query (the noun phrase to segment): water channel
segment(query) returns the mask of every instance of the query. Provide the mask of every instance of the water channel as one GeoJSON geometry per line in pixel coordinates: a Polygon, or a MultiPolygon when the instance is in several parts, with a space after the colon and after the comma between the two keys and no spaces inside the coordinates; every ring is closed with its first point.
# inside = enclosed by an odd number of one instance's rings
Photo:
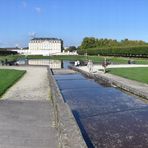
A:
{"type": "MultiPolygon", "coordinates": [[[[103,83],[97,82],[84,76],[79,73],[74,74],[63,74],[59,75],[59,74],[54,75],[55,78],[60,89],[64,99],[69,105],[74,115],[81,130],[83,136],[89,148],[95,148],[93,147],[100,148],[148,148],[148,106],[147,102],[136,96],[131,95],[126,92],[103,83]]],[[[60,61],[46,60],[30,60],[29,63],[31,65],[50,65],[51,68],[67,68],[70,62],[66,61],[62,62],[60,61]]]]}
{"type": "Polygon", "coordinates": [[[70,74],[60,75],[56,74],[58,75],[54,75],[63,96],[65,100],[69,105],[78,123],[80,128],[89,148],[94,148],[92,147],[101,148],[148,148],[148,104],[140,98],[127,93],[120,90],[111,86],[105,84],[101,84],[80,74],[70,74]]]}

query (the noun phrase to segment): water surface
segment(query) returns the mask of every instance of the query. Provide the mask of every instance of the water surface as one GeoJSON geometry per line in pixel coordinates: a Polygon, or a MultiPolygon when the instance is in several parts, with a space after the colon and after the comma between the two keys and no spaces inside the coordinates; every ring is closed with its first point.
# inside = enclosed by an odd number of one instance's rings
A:
{"type": "Polygon", "coordinates": [[[105,87],[105,85],[101,85],[93,80],[86,78],[80,74],[71,74],[69,75],[55,75],[55,78],[58,84],[62,94],[65,100],[70,106],[77,120],[82,131],[82,133],[89,147],[106,148],[148,148],[148,105],[144,102],[138,97],[131,95],[125,93],[115,88],[111,87],[105,87]]]}

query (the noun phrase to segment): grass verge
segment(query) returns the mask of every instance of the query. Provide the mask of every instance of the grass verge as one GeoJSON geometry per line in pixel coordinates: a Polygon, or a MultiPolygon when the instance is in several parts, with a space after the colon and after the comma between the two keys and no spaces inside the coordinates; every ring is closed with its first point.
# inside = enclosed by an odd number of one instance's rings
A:
{"type": "MultiPolygon", "coordinates": [[[[79,55],[64,55],[48,56],[34,55],[30,55],[29,54],[28,59],[46,59],[61,60],[65,60],[74,61],[79,60],[84,61],[93,60],[91,61],[101,63],[105,60],[103,59],[106,58],[111,62],[117,64],[127,64],[128,62],[129,58],[119,57],[112,57],[96,56],[91,56],[87,55],[89,56],[79,55]]],[[[131,61],[132,59],[135,63],[136,64],[148,64],[148,59],[144,58],[146,59],[138,58],[140,59],[136,58],[130,58],[130,59],[131,61]]]]}
{"type": "MultiPolygon", "coordinates": [[[[91,56],[87,55],[89,56],[79,55],[64,55],[50,56],[34,55],[28,55],[27,58],[30,59],[46,59],[61,60],[66,60],[73,61],[80,60],[84,61],[91,60],[94,62],[98,62],[101,63],[105,60],[103,59],[106,58],[111,62],[117,64],[127,64],[128,62],[129,58],[120,57],[111,57],[95,56],[91,56]]],[[[0,56],[0,60],[3,60],[7,59],[8,61],[20,59],[18,58],[25,58],[25,56],[23,55],[10,55],[8,56],[0,56]]],[[[132,59],[135,63],[136,64],[148,64],[148,58],[143,59],[141,58],[130,58],[130,59],[131,61],[132,59]]]]}
{"type": "Polygon", "coordinates": [[[140,67],[142,68],[113,68],[109,69],[109,73],[119,76],[129,79],[144,83],[148,84],[148,68],[146,68],[140,67]]]}
{"type": "Polygon", "coordinates": [[[24,75],[26,71],[24,70],[16,70],[4,69],[0,69],[0,97],[6,92],[8,88],[9,88],[15,83],[24,75]]]}

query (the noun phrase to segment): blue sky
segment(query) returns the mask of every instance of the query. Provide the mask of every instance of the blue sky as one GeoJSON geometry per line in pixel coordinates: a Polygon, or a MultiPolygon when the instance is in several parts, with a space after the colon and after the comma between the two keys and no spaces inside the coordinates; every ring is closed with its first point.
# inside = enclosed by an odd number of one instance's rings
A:
{"type": "Polygon", "coordinates": [[[0,47],[13,46],[17,45],[26,47],[31,35],[36,34],[37,37],[55,37],[63,39],[65,46],[74,45],[80,45],[83,38],[87,36],[89,37],[93,36],[99,38],[109,38],[116,39],[120,40],[125,38],[141,40],[148,41],[148,0],[1,0],[0,9],[0,47]]]}

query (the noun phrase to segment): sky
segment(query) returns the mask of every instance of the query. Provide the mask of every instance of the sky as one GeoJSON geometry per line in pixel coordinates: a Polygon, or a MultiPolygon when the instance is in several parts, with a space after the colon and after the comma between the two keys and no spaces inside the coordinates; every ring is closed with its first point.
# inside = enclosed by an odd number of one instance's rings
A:
{"type": "Polygon", "coordinates": [[[148,0],[0,0],[0,47],[13,47],[18,46],[23,47],[28,45],[30,38],[34,36],[39,37],[52,37],[59,38],[63,39],[65,46],[79,46],[81,43],[84,37],[109,38],[120,40],[126,38],[137,40],[143,40],[148,42],[148,0]]]}

